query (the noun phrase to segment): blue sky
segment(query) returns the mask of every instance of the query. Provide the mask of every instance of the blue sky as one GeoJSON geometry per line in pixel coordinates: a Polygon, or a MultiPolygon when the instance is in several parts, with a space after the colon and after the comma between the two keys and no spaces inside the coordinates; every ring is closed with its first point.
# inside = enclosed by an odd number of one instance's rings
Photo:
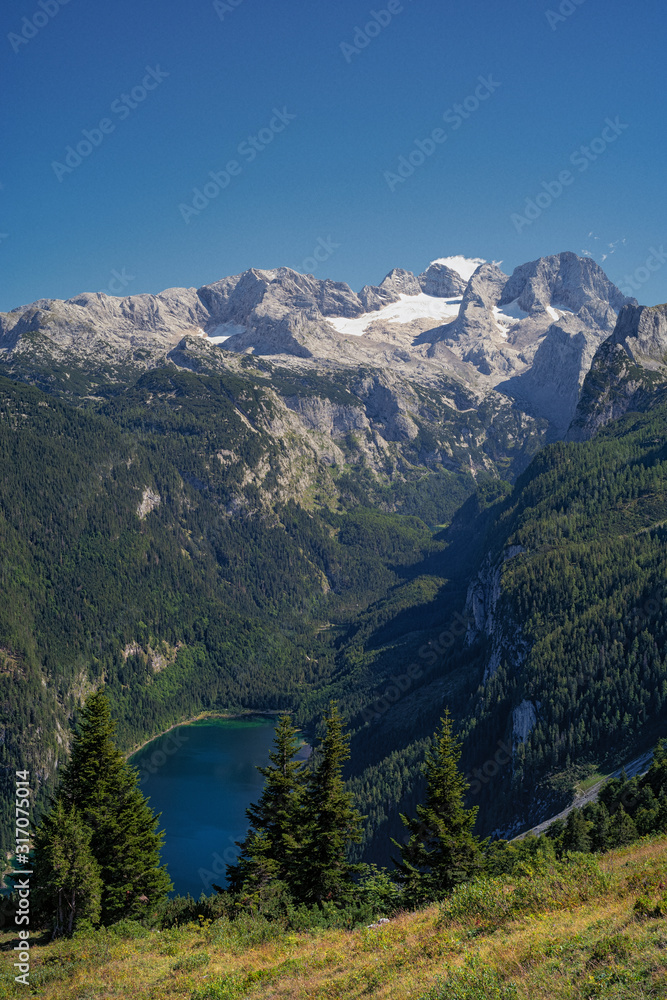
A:
{"type": "Polygon", "coordinates": [[[66,298],[82,291],[155,292],[174,285],[197,286],[249,268],[286,265],[360,286],[377,282],[395,265],[419,272],[434,258],[460,253],[501,261],[506,272],[527,260],[566,249],[592,254],[615,282],[646,304],[667,301],[665,88],[662,79],[667,12],[663,0],[642,0],[641,6],[615,0],[470,0],[466,4],[432,0],[297,0],[280,4],[266,0],[121,0],[99,5],[78,0],[6,0],[0,18],[3,153],[0,168],[0,311],[43,297],[66,298]]]}

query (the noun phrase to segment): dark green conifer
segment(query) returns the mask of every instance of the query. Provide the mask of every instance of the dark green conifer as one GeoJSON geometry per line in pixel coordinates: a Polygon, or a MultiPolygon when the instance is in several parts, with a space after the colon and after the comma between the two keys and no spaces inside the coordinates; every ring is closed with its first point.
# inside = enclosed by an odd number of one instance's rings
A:
{"type": "Polygon", "coordinates": [[[160,865],[160,851],[164,833],[157,831],[158,819],[138,787],[137,770],[129,765],[114,743],[115,724],[111,717],[108,699],[101,691],[90,696],[83,711],[79,730],[74,739],[70,759],[64,770],[62,786],[58,794],[67,806],[74,806],[91,833],[91,851],[98,865],[103,885],[101,915],[102,922],[112,922],[128,915],[139,915],[152,903],[163,897],[172,887],[166,868],[160,865]]]}
{"type": "Polygon", "coordinates": [[[587,804],[583,811],[585,817],[589,824],[589,834],[591,845],[591,850],[595,852],[604,852],[610,847],[610,816],[606,805],[600,801],[587,804]]]}
{"type": "Polygon", "coordinates": [[[295,883],[300,862],[300,841],[303,824],[303,811],[306,775],[303,763],[294,759],[300,747],[299,737],[288,715],[280,717],[275,734],[274,749],[269,755],[270,765],[257,768],[266,780],[260,801],[245,810],[251,826],[247,835],[239,845],[241,852],[238,862],[226,868],[230,891],[257,894],[272,882],[279,881],[289,886],[295,883]]]}
{"type": "Polygon", "coordinates": [[[417,805],[417,818],[409,818],[401,813],[401,819],[409,831],[409,840],[404,844],[393,842],[401,851],[401,861],[397,863],[397,880],[405,886],[407,899],[416,904],[440,898],[457,884],[470,878],[482,870],[484,862],[480,842],[473,832],[478,808],[465,809],[465,794],[469,786],[460,772],[458,765],[461,755],[460,746],[453,733],[450,714],[447,709],[434,748],[426,753],[427,796],[425,805],[417,805]]]}
{"type": "Polygon", "coordinates": [[[638,838],[638,833],[634,822],[621,805],[611,818],[609,831],[610,837],[610,846],[623,846],[631,843],[638,838]]]}
{"type": "Polygon", "coordinates": [[[31,883],[35,888],[35,902],[37,911],[45,914],[52,923],[54,937],[72,933],[78,921],[87,919],[94,923],[99,922],[102,891],[100,871],[91,849],[91,831],[82,821],[76,806],[67,807],[59,798],[36,830],[34,846],[34,872],[31,883]]]}
{"type": "Polygon", "coordinates": [[[306,902],[348,902],[354,895],[353,876],[361,871],[361,866],[348,862],[348,846],[360,841],[362,818],[352,803],[352,794],[346,791],[342,774],[344,762],[350,757],[349,735],[344,733],[342,720],[335,701],[331,701],[329,714],[325,719],[325,734],[318,751],[318,759],[308,778],[306,806],[304,812],[305,834],[297,887],[298,896],[306,902]]]}
{"type": "Polygon", "coordinates": [[[568,815],[561,838],[561,847],[564,852],[567,851],[588,853],[591,849],[590,827],[582,811],[578,808],[573,808],[568,815]]]}

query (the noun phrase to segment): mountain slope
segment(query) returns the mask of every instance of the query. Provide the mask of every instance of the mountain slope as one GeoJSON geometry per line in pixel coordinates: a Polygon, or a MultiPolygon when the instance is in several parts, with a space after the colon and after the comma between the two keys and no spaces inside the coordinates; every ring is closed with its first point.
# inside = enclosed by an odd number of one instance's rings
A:
{"type": "MultiPolygon", "coordinates": [[[[92,931],[53,942],[36,941],[32,946],[30,981],[46,1000],[77,1000],[82,996],[108,997],[109,985],[141,1000],[203,1000],[214,997],[283,998],[290,1000],[331,997],[348,1000],[371,995],[381,1000],[566,1000],[574,998],[622,997],[626,1000],[658,1000],[665,995],[664,881],[667,874],[667,848],[663,837],[595,858],[581,858],[548,867],[524,865],[521,873],[463,887],[445,904],[359,926],[304,931],[243,914],[233,921],[226,918],[151,932],[127,921],[112,934],[92,931]]],[[[13,983],[12,950],[16,937],[6,932],[1,939],[6,956],[0,987],[6,997],[21,997],[21,984],[13,983]]]]}
{"type": "Polygon", "coordinates": [[[585,444],[551,445],[539,455],[521,477],[490,532],[490,549],[468,593],[466,610],[471,620],[467,641],[471,653],[478,648],[483,665],[479,702],[471,715],[477,729],[513,743],[512,774],[503,777],[521,821],[533,824],[540,818],[547,800],[569,792],[573,778],[600,764],[614,764],[631,751],[642,750],[667,719],[667,621],[663,593],[667,580],[667,445],[667,407],[661,403],[645,415],[629,414],[585,444]]]}
{"type": "Polygon", "coordinates": [[[32,388],[0,380],[0,536],[1,540],[0,683],[4,729],[1,747],[3,815],[5,819],[17,762],[32,770],[43,797],[66,750],[68,721],[86,693],[104,681],[111,692],[122,745],[127,746],[205,708],[296,708],[313,691],[321,691],[336,664],[328,635],[320,636],[322,624],[344,620],[414,573],[424,556],[439,549],[426,525],[418,518],[341,505],[328,470],[306,446],[285,448],[263,428],[272,400],[250,386],[179,373],[152,373],[125,400],[113,402],[114,417],[75,409],[32,388]],[[242,409],[228,397],[234,387],[241,398],[242,409]],[[327,502],[313,506],[319,490],[327,502]]]}
{"type": "Polygon", "coordinates": [[[648,307],[626,305],[621,311],[614,332],[598,349],[586,378],[574,418],[568,433],[568,440],[587,440],[601,427],[630,411],[643,411],[662,399],[667,381],[667,305],[648,307]]]}

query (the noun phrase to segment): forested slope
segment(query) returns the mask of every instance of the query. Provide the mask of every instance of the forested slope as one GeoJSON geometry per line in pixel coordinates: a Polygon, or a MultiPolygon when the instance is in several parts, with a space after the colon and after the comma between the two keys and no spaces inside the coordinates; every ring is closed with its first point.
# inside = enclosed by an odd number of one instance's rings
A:
{"type": "MultiPolygon", "coordinates": [[[[444,702],[453,708],[465,741],[463,761],[471,786],[469,802],[480,806],[480,830],[510,834],[531,825],[571,799],[576,782],[601,769],[608,772],[667,732],[667,407],[659,403],[648,413],[627,415],[584,444],[551,444],[535,458],[508,496],[490,494],[491,504],[468,502],[441,537],[446,547],[442,560],[449,573],[430,606],[423,606],[421,620],[400,614],[365,637],[364,660],[379,676],[374,692],[357,715],[354,747],[367,765],[353,783],[369,814],[368,827],[378,846],[402,831],[393,804],[398,799],[412,809],[422,792],[419,764],[444,702]],[[412,662],[421,673],[398,698],[391,679],[402,675],[412,662]],[[479,561],[466,592],[466,554],[479,561]],[[392,628],[401,621],[405,632],[390,638],[392,628]],[[468,630],[456,628],[458,610],[468,630]]],[[[375,608],[361,618],[370,622],[375,608]]]]}
{"type": "MultiPolygon", "coordinates": [[[[31,388],[3,380],[0,389],[0,577],[3,598],[0,604],[1,689],[4,720],[2,764],[8,787],[10,774],[19,763],[48,785],[66,749],[70,719],[81,697],[104,680],[110,690],[124,747],[207,707],[226,710],[298,708],[309,690],[320,690],[335,669],[330,629],[319,631],[382,595],[438,546],[422,520],[356,506],[349,512],[335,503],[310,511],[279,496],[266,505],[266,475],[260,491],[248,475],[262,457],[281,474],[275,440],[249,427],[257,401],[246,399],[244,423],[220,386],[213,386],[208,401],[202,383],[187,414],[179,403],[137,411],[131,397],[111,415],[73,407],[31,388]],[[234,448],[241,471],[216,456],[234,448]]],[[[177,399],[178,387],[170,386],[169,404],[177,399]]],[[[150,374],[153,398],[158,378],[150,374]]]]}
{"type": "Polygon", "coordinates": [[[66,395],[61,383],[50,393],[5,378],[0,384],[1,697],[6,721],[1,753],[5,775],[18,763],[33,769],[44,791],[66,749],[69,726],[81,697],[104,680],[109,688],[124,748],[202,710],[293,710],[298,724],[313,732],[330,697],[336,697],[353,733],[350,778],[368,822],[364,849],[385,861],[377,846],[400,832],[396,804],[411,809],[421,794],[419,763],[445,703],[450,706],[465,742],[463,760],[483,831],[529,826],[569,797],[574,781],[600,766],[613,765],[662,736],[667,688],[664,615],[667,410],[657,395],[645,414],[629,414],[585,443],[549,445],[525,468],[540,439],[534,427],[501,405],[488,414],[462,413],[427,390],[414,390],[408,435],[399,391],[362,376],[279,372],[263,359],[236,357],[213,364],[211,351],[185,342],[181,368],[170,362],[103,396],[66,395]],[[323,431],[322,414],[339,422],[334,436],[323,431]],[[498,476],[523,470],[513,489],[498,476]]]}

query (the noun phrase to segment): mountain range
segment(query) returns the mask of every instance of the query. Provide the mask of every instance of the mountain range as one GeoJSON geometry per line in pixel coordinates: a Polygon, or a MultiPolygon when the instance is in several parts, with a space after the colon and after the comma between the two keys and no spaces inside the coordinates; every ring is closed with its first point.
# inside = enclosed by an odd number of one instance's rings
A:
{"type": "MultiPolygon", "coordinates": [[[[508,278],[497,265],[455,256],[434,261],[418,276],[397,267],[377,286],[366,286],[357,294],[344,283],[318,279],[284,268],[248,271],[196,289],[174,288],[158,294],[115,298],[102,293],[84,294],[69,300],[42,300],[0,316],[0,356],[8,371],[67,366],[87,368],[91,392],[125,381],[128,370],[154,367],[166,360],[179,367],[192,367],[196,339],[234,353],[268,357],[293,370],[331,371],[372,366],[405,380],[451,392],[460,386],[467,400],[479,402],[490,395],[516,402],[531,415],[548,420],[555,435],[565,431],[573,414],[581,385],[597,348],[614,330],[619,309],[636,301],[624,297],[592,260],[565,252],[520,266],[508,278]]],[[[58,385],[57,371],[51,372],[49,385],[58,385]]]]}

